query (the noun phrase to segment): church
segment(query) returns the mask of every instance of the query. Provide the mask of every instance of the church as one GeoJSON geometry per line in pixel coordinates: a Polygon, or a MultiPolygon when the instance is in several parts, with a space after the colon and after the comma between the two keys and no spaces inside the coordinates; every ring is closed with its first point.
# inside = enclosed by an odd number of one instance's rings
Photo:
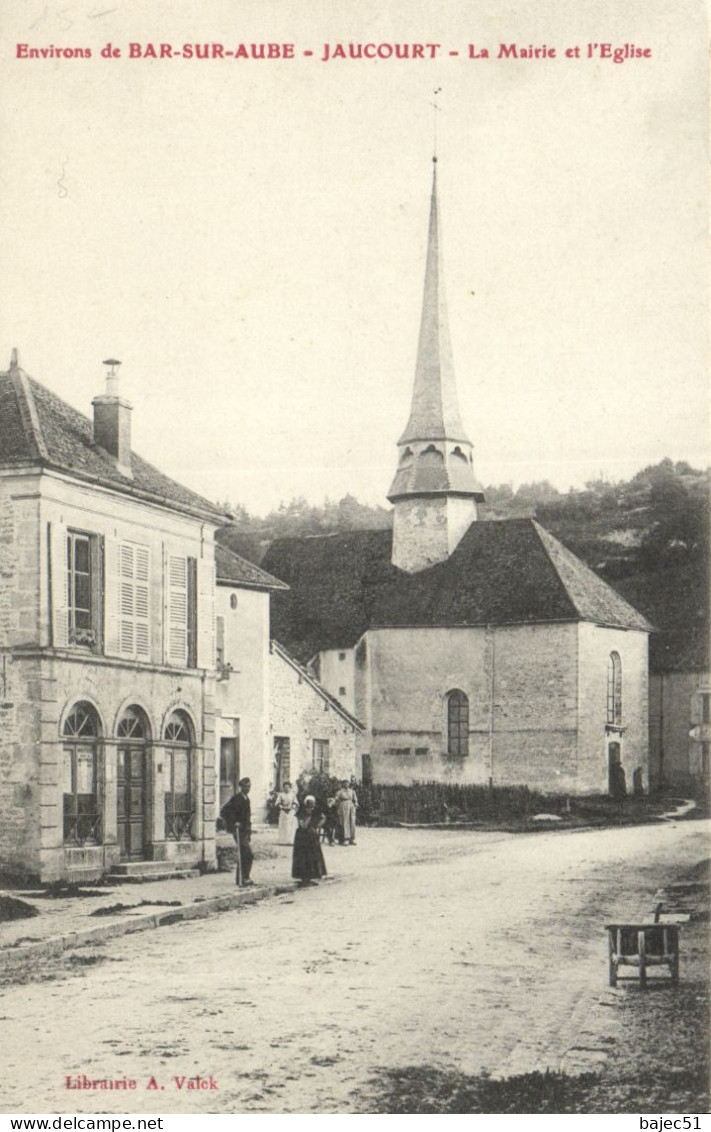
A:
{"type": "Polygon", "coordinates": [[[411,411],[398,444],[397,468],[387,497],[394,508],[393,529],[276,540],[269,549],[262,565],[290,587],[273,595],[272,631],[364,727],[358,739],[363,778],[381,783],[408,783],[427,780],[525,786],[551,793],[617,793],[648,788],[648,621],[533,519],[486,521],[476,514],[485,497],[474,473],[472,447],[459,411],[444,291],[435,157],[422,310],[411,411]]]}

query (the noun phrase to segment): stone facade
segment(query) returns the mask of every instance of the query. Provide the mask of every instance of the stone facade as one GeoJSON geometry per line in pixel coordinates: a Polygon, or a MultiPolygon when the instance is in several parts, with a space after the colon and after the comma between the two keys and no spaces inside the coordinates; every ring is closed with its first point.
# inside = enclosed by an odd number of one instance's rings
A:
{"type": "Polygon", "coordinates": [[[653,674],[650,679],[650,776],[653,787],[672,786],[696,794],[709,791],[709,753],[711,746],[711,673],[704,671],[679,671],[653,674]]]}
{"type": "Polygon", "coordinates": [[[647,634],[606,629],[588,623],[458,628],[369,629],[356,648],[355,708],[366,729],[358,744],[360,753],[370,755],[373,777],[378,782],[404,783],[431,779],[502,785],[523,784],[545,792],[603,793],[608,791],[608,743],[618,741],[628,789],[632,790],[635,769],[641,768],[644,787],[648,781],[645,723],[647,708],[647,634]],[[622,716],[620,724],[610,725],[607,717],[608,664],[613,650],[620,656],[622,676],[622,716]],[[450,751],[450,699],[453,693],[466,698],[466,743],[450,751]]]}
{"type": "Polygon", "coordinates": [[[128,858],[194,865],[214,862],[214,529],[208,521],[60,473],[38,468],[32,471],[8,470],[0,478],[0,762],[0,869],[45,881],[94,879],[128,858]],[[128,782],[123,776],[127,759],[135,765],[128,782]],[[76,734],[78,722],[89,730],[76,734]],[[79,606],[87,621],[80,625],[79,606]]]}
{"type": "Polygon", "coordinates": [[[393,544],[393,564],[410,573],[424,569],[449,557],[470,525],[477,517],[476,504],[473,499],[453,496],[442,496],[424,497],[417,496],[397,500],[394,509],[393,544]]]}
{"type": "Polygon", "coordinates": [[[360,729],[358,724],[318,683],[274,641],[270,658],[270,729],[275,753],[280,753],[281,765],[275,768],[274,786],[280,786],[285,779],[295,782],[301,773],[309,774],[315,769],[321,769],[338,778],[348,778],[361,772],[357,763],[356,742],[360,729]],[[284,752],[288,752],[288,771],[283,761],[284,752]]]}
{"type": "Polygon", "coordinates": [[[340,649],[336,650],[324,650],[318,656],[315,668],[315,674],[320,683],[329,690],[352,715],[356,715],[355,706],[355,692],[354,681],[355,677],[353,649],[340,649]]]}
{"type": "Polygon", "coordinates": [[[226,584],[218,584],[216,596],[218,639],[222,662],[216,685],[217,718],[216,723],[218,792],[216,796],[216,813],[233,794],[240,777],[249,776],[252,781],[251,797],[253,817],[258,821],[264,817],[267,796],[272,786],[272,747],[269,730],[269,593],[226,584]]]}

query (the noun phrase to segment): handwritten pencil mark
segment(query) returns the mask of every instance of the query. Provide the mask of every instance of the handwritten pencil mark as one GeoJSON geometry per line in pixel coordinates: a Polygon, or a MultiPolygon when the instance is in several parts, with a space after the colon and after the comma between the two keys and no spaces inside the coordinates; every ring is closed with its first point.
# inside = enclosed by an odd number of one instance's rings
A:
{"type": "Polygon", "coordinates": [[[68,196],[68,190],[64,182],[66,168],[68,163],[66,161],[62,163],[62,173],[57,182],[58,188],[58,195],[62,200],[68,196]]]}

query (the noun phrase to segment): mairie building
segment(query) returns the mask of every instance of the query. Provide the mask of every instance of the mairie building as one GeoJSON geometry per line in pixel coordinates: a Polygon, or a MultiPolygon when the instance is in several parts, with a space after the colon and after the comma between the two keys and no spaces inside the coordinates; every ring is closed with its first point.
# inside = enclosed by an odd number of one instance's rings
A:
{"type": "Polygon", "coordinates": [[[0,375],[0,862],[3,872],[47,880],[84,880],[152,861],[154,870],[209,866],[214,860],[215,814],[215,567],[214,532],[226,517],[217,507],[164,475],[131,450],[131,406],[119,394],[116,364],[110,364],[106,392],[93,400],[93,419],[88,419],[22,371],[14,351],[9,371],[0,375]]]}

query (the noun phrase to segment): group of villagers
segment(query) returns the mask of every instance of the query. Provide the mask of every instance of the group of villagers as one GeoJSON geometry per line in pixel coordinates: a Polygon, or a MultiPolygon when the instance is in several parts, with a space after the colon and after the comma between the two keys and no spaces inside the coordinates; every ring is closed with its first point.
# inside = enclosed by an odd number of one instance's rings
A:
{"type": "Polygon", "coordinates": [[[290,782],[285,782],[275,801],[279,812],[278,844],[293,845],[292,875],[303,887],[317,882],[328,874],[321,845],[323,838],[331,845],[355,845],[356,811],[358,803],[355,791],[347,780],[343,780],[334,796],[327,799],[325,810],[318,807],[314,795],[308,794],[301,800],[290,782]]]}

